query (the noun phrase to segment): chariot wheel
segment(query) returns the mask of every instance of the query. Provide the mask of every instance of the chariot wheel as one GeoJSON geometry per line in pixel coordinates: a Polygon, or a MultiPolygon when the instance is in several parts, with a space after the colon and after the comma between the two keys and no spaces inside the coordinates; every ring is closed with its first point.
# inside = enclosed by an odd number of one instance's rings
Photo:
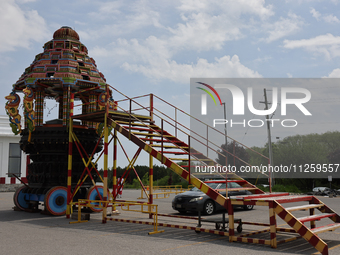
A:
{"type": "MultiPolygon", "coordinates": [[[[91,200],[101,200],[101,198],[100,197],[101,196],[103,199],[103,187],[101,186],[92,186],[88,191],[86,197],[86,199],[91,200]],[[98,190],[98,192],[97,193],[97,188],[98,190]]],[[[100,207],[98,202],[92,202],[90,207],[88,208],[94,212],[101,212],[102,210],[102,208],[100,207]]]]}
{"type": "Polygon", "coordinates": [[[66,213],[67,201],[67,190],[65,187],[59,186],[55,186],[57,187],[53,187],[46,192],[44,203],[45,201],[45,209],[50,213],[53,215],[60,216],[65,214],[66,213]]]}
{"type": "Polygon", "coordinates": [[[15,193],[13,197],[13,199],[15,206],[21,210],[24,210],[29,208],[29,201],[28,201],[25,199],[26,195],[26,193],[23,193],[23,190],[27,187],[23,186],[19,188],[18,188],[15,193]]]}

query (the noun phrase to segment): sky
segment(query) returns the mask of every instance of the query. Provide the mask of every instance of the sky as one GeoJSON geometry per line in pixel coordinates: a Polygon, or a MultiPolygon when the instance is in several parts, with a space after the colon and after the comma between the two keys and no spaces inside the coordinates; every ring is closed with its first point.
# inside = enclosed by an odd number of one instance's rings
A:
{"type": "MultiPolygon", "coordinates": [[[[11,90],[11,85],[16,82],[26,67],[30,65],[36,54],[41,53],[43,44],[52,39],[53,33],[62,26],[69,26],[76,30],[80,37],[80,41],[87,46],[90,57],[94,58],[99,69],[105,76],[109,84],[130,97],[152,93],[174,105],[189,112],[190,108],[190,78],[320,78],[325,77],[340,78],[340,0],[287,0],[283,1],[247,0],[156,0],[102,1],[76,0],[72,1],[12,0],[2,0],[0,7],[0,30],[1,34],[0,47],[0,69],[1,79],[0,104],[5,105],[5,97],[11,90]]],[[[241,134],[234,137],[249,146],[263,146],[267,142],[265,130],[260,139],[255,140],[241,134]]],[[[339,107],[339,94],[337,89],[328,94],[326,89],[317,99],[327,103],[331,95],[331,108],[339,107]]],[[[332,118],[333,124],[339,123],[339,115],[337,110],[332,118]]],[[[316,124],[312,132],[325,132],[324,128],[319,130],[316,124]]],[[[273,131],[273,137],[286,136],[273,131]]],[[[0,114],[5,115],[4,107],[0,108],[0,114]]]]}

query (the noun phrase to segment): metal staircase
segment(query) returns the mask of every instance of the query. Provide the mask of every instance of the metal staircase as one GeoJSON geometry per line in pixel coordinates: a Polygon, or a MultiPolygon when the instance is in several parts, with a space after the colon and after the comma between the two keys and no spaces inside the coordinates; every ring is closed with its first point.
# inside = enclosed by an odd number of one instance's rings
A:
{"type": "MultiPolygon", "coordinates": [[[[118,102],[118,110],[107,110],[107,121],[112,128],[162,163],[185,180],[199,189],[228,210],[229,216],[229,241],[269,244],[275,249],[279,243],[294,240],[300,237],[304,238],[319,251],[323,254],[328,254],[328,245],[317,235],[324,232],[333,230],[340,227],[340,216],[314,196],[293,196],[286,193],[275,194],[271,193],[267,194],[241,177],[234,173],[221,174],[221,176],[239,184],[243,189],[251,191],[254,195],[240,196],[227,198],[201,181],[192,170],[198,164],[206,166],[215,166],[219,164],[209,156],[209,152],[214,152],[214,156],[219,155],[231,155],[244,164],[249,164],[230,152],[224,150],[206,137],[197,134],[193,135],[193,131],[177,120],[177,114],[181,113],[188,117],[193,118],[188,114],[163,100],[151,94],[135,98],[129,98],[122,94],[126,98],[118,102]],[[270,223],[262,226],[269,226],[270,240],[247,238],[243,235],[236,236],[234,231],[233,207],[227,205],[256,205],[269,207],[270,223]],[[170,106],[175,112],[175,117],[173,118],[155,108],[154,103],[155,98],[170,106]],[[280,231],[294,233],[299,235],[283,241],[276,241],[276,234],[280,231]],[[276,215],[283,219],[292,229],[277,228],[276,215]],[[281,204],[306,201],[310,204],[286,208],[281,204]],[[190,145],[194,141],[207,147],[206,154],[190,145]],[[310,214],[301,218],[295,217],[292,213],[300,210],[308,210],[310,214]],[[333,223],[316,227],[315,221],[321,220],[326,218],[331,219],[333,223]],[[145,106],[136,100],[145,97],[150,97],[149,106],[145,106]],[[315,209],[320,210],[320,214],[314,214],[315,209]],[[310,221],[310,229],[304,224],[310,221]],[[123,103],[127,104],[127,108],[122,107],[123,103]]],[[[85,121],[104,122],[104,111],[99,111],[86,115],[77,115],[72,118],[85,121]]],[[[225,135],[217,130],[201,122],[207,130],[207,134],[211,131],[218,133],[223,137],[222,141],[225,141],[225,135]]],[[[246,147],[229,137],[232,141],[246,147]]],[[[269,159],[263,156],[264,160],[269,159]]],[[[263,230],[258,233],[263,233],[263,230]]]]}
{"type": "MultiPolygon", "coordinates": [[[[302,237],[318,250],[322,254],[328,254],[328,245],[317,235],[324,232],[332,231],[340,227],[340,216],[334,211],[314,196],[306,195],[290,195],[289,193],[267,194],[231,197],[231,203],[237,203],[246,201],[251,204],[257,205],[268,206],[270,213],[270,230],[271,238],[269,244],[276,249],[278,244],[298,239],[302,237]],[[288,232],[298,234],[286,240],[277,241],[277,232],[288,232]],[[291,228],[278,228],[276,224],[276,215],[286,222],[291,228]],[[293,214],[299,211],[308,211],[309,215],[301,217],[293,214]],[[300,203],[309,203],[290,207],[285,207],[284,204],[289,203],[300,203]],[[320,221],[321,226],[316,226],[316,221],[320,221]],[[316,209],[321,213],[315,214],[315,209],[316,209]],[[307,225],[308,221],[310,224],[309,228],[307,225]],[[330,220],[334,223],[329,223],[330,220]]],[[[242,240],[242,237],[233,237],[233,241],[238,241],[253,242],[254,239],[250,238],[246,240],[242,240]]]]}
{"type": "MultiPolygon", "coordinates": [[[[160,126],[156,125],[154,120],[155,114],[151,115],[140,115],[132,114],[128,117],[122,118],[122,114],[110,110],[109,115],[110,121],[113,128],[141,148],[179,175],[184,179],[204,192],[218,203],[227,208],[226,199],[225,197],[209,187],[200,180],[196,178],[192,172],[193,164],[198,163],[208,166],[217,165],[218,163],[190,146],[190,142],[191,136],[187,133],[187,142],[185,142],[169,132],[165,130],[163,126],[166,120],[162,118],[160,120],[160,126]]],[[[255,194],[260,194],[264,192],[234,173],[227,173],[227,179],[238,183],[244,189],[249,190],[255,194]]],[[[177,127],[177,132],[182,130],[177,127]]],[[[226,174],[220,176],[226,177],[226,174]]]]}

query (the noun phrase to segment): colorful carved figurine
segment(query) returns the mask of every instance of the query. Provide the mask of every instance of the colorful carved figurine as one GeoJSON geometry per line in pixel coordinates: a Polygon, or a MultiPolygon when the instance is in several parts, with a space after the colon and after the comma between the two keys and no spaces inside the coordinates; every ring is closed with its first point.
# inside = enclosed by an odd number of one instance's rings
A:
{"type": "MultiPolygon", "coordinates": [[[[99,110],[104,110],[105,108],[105,98],[106,94],[107,93],[103,92],[98,96],[98,102],[99,110]]],[[[117,104],[113,99],[110,95],[110,97],[108,101],[109,105],[109,109],[112,110],[117,110],[117,104]]]]}
{"type": "Polygon", "coordinates": [[[31,131],[32,133],[35,129],[35,113],[33,109],[34,92],[30,86],[27,86],[23,91],[25,95],[24,100],[25,115],[27,123],[27,127],[29,131],[29,142],[31,139],[31,131]]]}
{"type": "Polygon", "coordinates": [[[105,92],[101,93],[98,97],[98,106],[99,110],[104,110],[105,108],[105,101],[106,93],[105,92]]]}
{"type": "Polygon", "coordinates": [[[5,97],[6,100],[8,100],[5,107],[8,117],[9,115],[10,125],[12,129],[12,132],[16,135],[21,133],[21,116],[19,113],[18,107],[20,103],[20,98],[15,92],[11,92],[8,96],[5,97]]]}

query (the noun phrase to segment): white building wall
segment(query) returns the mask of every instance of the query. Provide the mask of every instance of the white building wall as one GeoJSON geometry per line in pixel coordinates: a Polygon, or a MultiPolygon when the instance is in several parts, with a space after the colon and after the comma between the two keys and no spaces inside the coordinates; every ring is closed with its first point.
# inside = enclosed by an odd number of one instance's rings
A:
{"type": "MultiPolygon", "coordinates": [[[[13,177],[8,177],[7,172],[8,174],[9,152],[9,144],[12,143],[19,143],[21,136],[19,135],[14,135],[9,124],[9,117],[6,115],[0,115],[0,184],[20,184],[20,181],[13,177]]],[[[21,177],[26,177],[26,155],[25,153],[21,151],[21,177]]]]}

